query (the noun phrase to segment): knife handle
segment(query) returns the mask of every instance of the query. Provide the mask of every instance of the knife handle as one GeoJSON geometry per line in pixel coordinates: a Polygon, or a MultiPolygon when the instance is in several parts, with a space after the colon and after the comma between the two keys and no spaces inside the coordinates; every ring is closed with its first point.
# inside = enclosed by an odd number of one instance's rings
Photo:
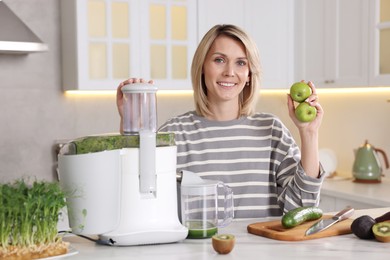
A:
{"type": "Polygon", "coordinates": [[[339,219],[339,220],[343,220],[348,218],[352,216],[354,212],[354,208],[348,207],[339,212],[335,215],[333,216],[335,217],[339,219]]]}

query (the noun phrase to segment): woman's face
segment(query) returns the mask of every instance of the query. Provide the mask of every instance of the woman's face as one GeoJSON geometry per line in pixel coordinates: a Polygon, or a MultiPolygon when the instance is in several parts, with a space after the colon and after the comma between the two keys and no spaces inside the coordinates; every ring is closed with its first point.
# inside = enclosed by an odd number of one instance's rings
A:
{"type": "Polygon", "coordinates": [[[242,43],[227,36],[221,35],[216,38],[206,56],[203,67],[203,71],[205,82],[207,89],[207,95],[210,102],[214,103],[229,101],[234,101],[238,103],[239,95],[249,80],[249,66],[244,45],[242,43]]]}

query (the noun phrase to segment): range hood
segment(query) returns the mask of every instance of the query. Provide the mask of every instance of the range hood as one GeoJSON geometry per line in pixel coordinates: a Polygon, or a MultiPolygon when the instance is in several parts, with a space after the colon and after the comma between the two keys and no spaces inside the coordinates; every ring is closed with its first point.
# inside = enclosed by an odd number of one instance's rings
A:
{"type": "Polygon", "coordinates": [[[0,1],[0,53],[5,53],[9,54],[13,53],[20,54],[25,54],[29,53],[47,51],[49,47],[41,41],[20,18],[16,16],[12,10],[1,0],[0,1]]]}

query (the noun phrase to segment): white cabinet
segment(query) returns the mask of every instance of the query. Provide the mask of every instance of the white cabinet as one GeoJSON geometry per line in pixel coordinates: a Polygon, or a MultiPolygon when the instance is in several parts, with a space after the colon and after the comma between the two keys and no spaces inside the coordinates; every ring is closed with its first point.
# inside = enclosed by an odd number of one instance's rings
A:
{"type": "Polygon", "coordinates": [[[288,0],[244,0],[240,2],[233,0],[215,0],[211,1],[205,0],[198,0],[198,36],[199,40],[213,25],[230,23],[241,27],[247,31],[256,42],[259,49],[262,68],[262,88],[288,88],[293,82],[294,40],[294,26],[293,21],[294,1],[288,0]]]}
{"type": "Polygon", "coordinates": [[[240,1],[230,0],[61,0],[63,77],[64,89],[89,90],[115,89],[119,82],[128,77],[141,77],[154,80],[160,89],[191,89],[190,68],[194,51],[204,34],[215,24],[231,23],[242,27],[253,37],[259,49],[262,68],[262,88],[288,88],[293,82],[301,80],[311,80],[319,87],[348,87],[389,85],[390,81],[390,14],[389,0],[244,0],[240,1]]]}
{"type": "Polygon", "coordinates": [[[296,0],[295,5],[295,28],[296,32],[295,45],[295,51],[297,55],[295,61],[295,80],[305,79],[314,81],[318,87],[348,87],[371,86],[390,86],[390,52],[388,47],[390,43],[390,0],[296,0]]]}
{"type": "Polygon", "coordinates": [[[160,89],[191,89],[190,70],[193,54],[199,41],[208,30],[216,24],[225,23],[235,24],[247,30],[258,44],[263,72],[262,88],[286,88],[293,82],[293,2],[289,0],[244,0],[240,2],[233,0],[180,0],[61,0],[63,67],[63,84],[65,90],[98,90],[115,89],[120,81],[129,77],[141,77],[154,80],[160,89]]]}
{"type": "Polygon", "coordinates": [[[319,206],[323,211],[324,212],[335,212],[347,207],[353,207],[355,210],[360,209],[366,209],[370,208],[381,207],[381,205],[378,205],[360,202],[355,200],[346,199],[327,195],[321,195],[319,206]]]}
{"type": "Polygon", "coordinates": [[[370,33],[368,38],[370,45],[370,71],[370,76],[369,80],[371,85],[390,85],[390,14],[390,0],[371,0],[370,3],[370,33]]]}
{"type": "Polygon", "coordinates": [[[350,206],[356,209],[361,209],[381,207],[386,207],[390,206],[390,191],[388,188],[390,184],[390,179],[382,178],[382,182],[374,184],[356,183],[351,179],[348,178],[344,180],[337,180],[327,179],[323,182],[321,190],[319,207],[325,212],[338,211],[345,207],[350,206]]]}
{"type": "Polygon", "coordinates": [[[297,54],[295,72],[295,79],[298,80],[304,79],[313,81],[318,87],[344,87],[367,86],[369,82],[368,79],[368,48],[369,4],[370,0],[297,0],[295,8],[296,47],[295,50],[297,54]]]}
{"type": "Polygon", "coordinates": [[[200,41],[206,32],[212,27],[217,24],[233,24],[239,26],[243,28],[245,27],[244,19],[244,15],[246,7],[248,3],[252,3],[252,0],[245,0],[239,3],[235,0],[198,0],[198,40],[200,41]]]}
{"type": "Polygon", "coordinates": [[[141,77],[147,79],[153,79],[160,89],[191,89],[190,72],[190,63],[197,43],[196,34],[196,2],[191,0],[176,1],[172,0],[61,0],[63,78],[63,89],[68,90],[109,90],[116,89],[120,81],[130,77],[141,77]]]}

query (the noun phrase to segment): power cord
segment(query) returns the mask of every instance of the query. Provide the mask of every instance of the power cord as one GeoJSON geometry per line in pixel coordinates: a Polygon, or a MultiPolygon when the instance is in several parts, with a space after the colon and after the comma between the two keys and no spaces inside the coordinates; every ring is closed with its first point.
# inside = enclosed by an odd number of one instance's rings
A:
{"type": "Polygon", "coordinates": [[[75,234],[70,231],[58,231],[59,234],[64,234],[64,233],[76,235],[77,236],[88,240],[92,242],[94,242],[98,244],[105,245],[111,245],[111,246],[115,244],[117,242],[112,239],[111,238],[106,241],[105,241],[98,239],[94,239],[94,238],[79,234],[75,234]]]}

